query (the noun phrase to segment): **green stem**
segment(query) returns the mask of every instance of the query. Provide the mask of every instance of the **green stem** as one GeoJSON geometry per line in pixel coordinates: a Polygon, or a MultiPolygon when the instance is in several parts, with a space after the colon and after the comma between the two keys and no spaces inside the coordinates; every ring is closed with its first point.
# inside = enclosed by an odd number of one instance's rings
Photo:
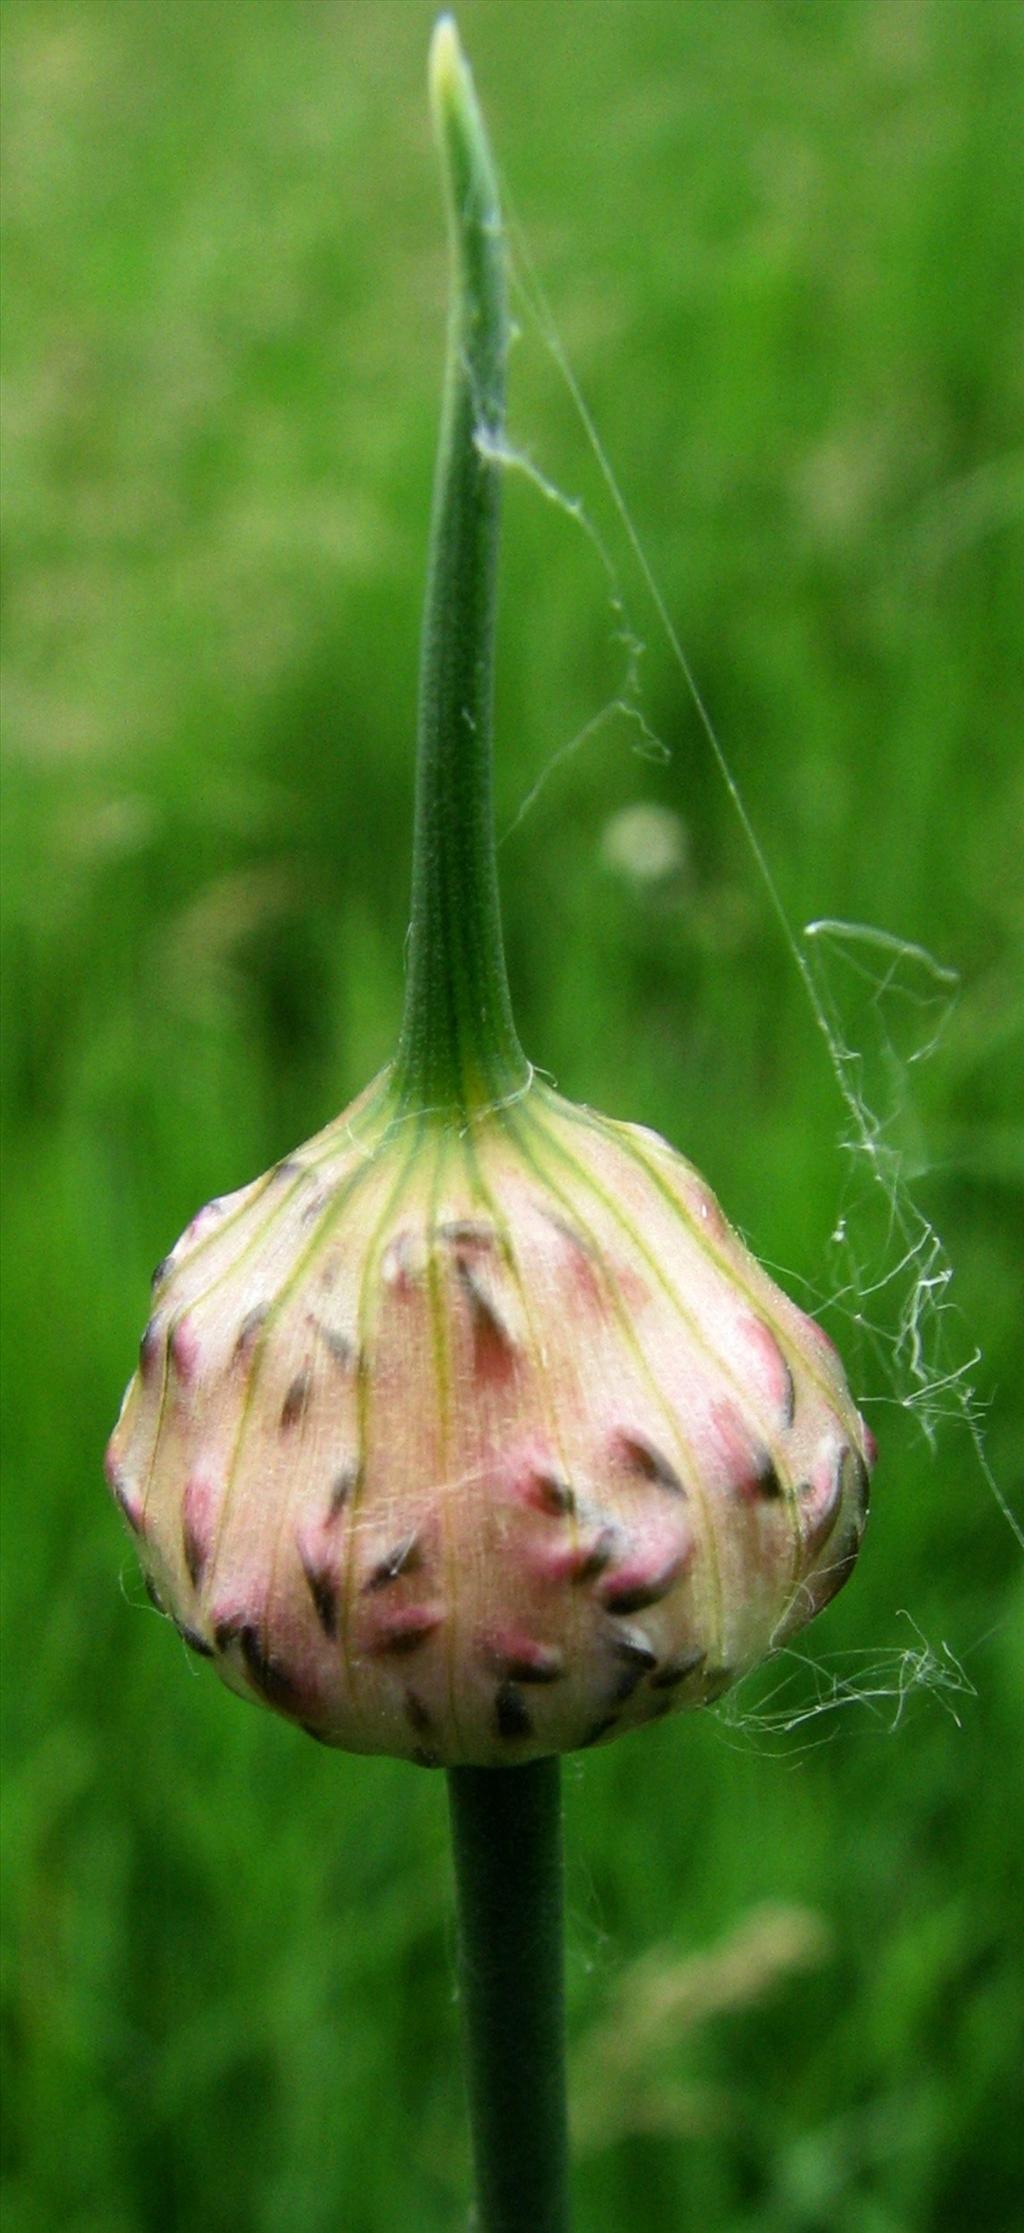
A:
{"type": "Polygon", "coordinates": [[[446,16],[436,26],[430,57],[431,99],[447,194],[452,254],[451,300],[441,433],[435,481],[420,678],[412,912],[405,1010],[394,1075],[400,1105],[466,1115],[524,1086],[530,1074],[512,1019],[501,932],[491,790],[493,655],[508,324],[500,209],[486,134],[453,22],[446,16]]]}
{"type": "Polygon", "coordinates": [[[452,1769],[448,1777],[459,1911],[460,1968],[479,2233],[568,2233],[568,2155],[566,2130],[560,1781],[558,1760],[547,1759],[517,1768],[452,1769]]]}

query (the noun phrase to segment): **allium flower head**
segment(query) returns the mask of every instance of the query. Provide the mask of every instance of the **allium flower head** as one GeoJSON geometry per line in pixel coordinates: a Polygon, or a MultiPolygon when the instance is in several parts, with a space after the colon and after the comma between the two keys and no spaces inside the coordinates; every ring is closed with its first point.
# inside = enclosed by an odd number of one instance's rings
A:
{"type": "Polygon", "coordinates": [[[863,1532],[871,1448],[828,1339],[775,1286],[746,1251],[698,1174],[652,1133],[596,1117],[539,1085],[466,1128],[394,1116],[385,1086],[254,1185],[202,1211],[157,1274],[153,1313],[109,1456],[109,1474],[158,1601],[231,1686],[271,1704],[329,1743],[432,1763],[496,1763],[591,1744],[673,1708],[709,1702],[811,1617],[847,1579],[863,1532]]]}

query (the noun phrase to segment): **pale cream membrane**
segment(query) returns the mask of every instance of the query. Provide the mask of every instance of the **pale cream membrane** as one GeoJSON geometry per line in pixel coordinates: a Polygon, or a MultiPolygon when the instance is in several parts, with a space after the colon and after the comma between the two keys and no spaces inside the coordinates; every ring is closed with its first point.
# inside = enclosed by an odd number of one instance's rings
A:
{"type": "Polygon", "coordinates": [[[803,1626],[848,1579],[863,1532],[873,1445],[828,1338],[767,1276],[734,1233],[702,1178],[657,1135],[575,1108],[537,1080],[515,1103],[457,1129],[435,1121],[396,1122],[380,1088],[264,1179],[200,1213],[157,1274],[153,1314],[107,1459],[108,1477],[134,1536],[154,1599],[233,1688],[269,1704],[327,1743],[439,1765],[496,1764],[597,1743],[676,1707],[707,1705],[803,1626]]]}

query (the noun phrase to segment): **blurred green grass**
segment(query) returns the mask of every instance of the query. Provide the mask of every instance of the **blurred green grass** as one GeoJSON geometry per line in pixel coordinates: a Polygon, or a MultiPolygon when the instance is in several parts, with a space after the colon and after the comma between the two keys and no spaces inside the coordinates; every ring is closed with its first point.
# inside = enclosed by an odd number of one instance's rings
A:
{"type": "MultiPolygon", "coordinates": [[[[10,2231],[428,2232],[461,2223],[464,2163],[443,1792],[392,1764],[323,1756],[198,1675],[146,1604],[99,1479],[100,1456],[145,1314],[146,1276],[194,1208],[243,1181],[325,1121],[390,1053],[401,998],[414,669],[443,322],[443,242],[422,93],[430,7],[13,1],[6,30],[5,2204],[10,2231]]],[[[957,1271],[955,1346],[976,1365],[993,1468],[1012,1494],[1024,1462],[1020,1368],[1020,104],[1024,28],[1014,0],[466,0],[461,23],[531,255],[796,925],[821,915],[881,924],[962,972],[964,990],[930,1063],[892,1062],[896,1007],[831,956],[827,985],[957,1271]]],[[[938,2233],[1015,2222],[1020,2190],[1021,1561],[960,1427],[942,1425],[933,1455],[901,1403],[888,1290],[864,1305],[887,1339],[860,1339],[849,1313],[832,1320],[883,1446],[869,1540],[850,1591],[820,1623],[811,1656],[866,1689],[924,1639],[961,1662],[974,1693],[950,1700],[928,1685],[810,1722],[791,1738],[717,1716],[663,1727],[568,1769],[571,2004],[581,2103],[580,2224],[757,2233],[938,2233]],[[694,2015],[643,2052],[642,1969],[658,1948],[665,1972],[753,1930],[694,2015]],[[602,2081],[604,2031],[619,1994],[637,2026],[634,2064],[602,2081]]],[[[829,1285],[829,1236],[849,1192],[843,1113],[821,1044],[678,674],[632,577],[571,405],[527,319],[515,355],[513,433],[611,545],[643,636],[644,713],[670,751],[665,762],[637,758],[628,724],[613,721],[553,773],[501,853],[520,1030],[530,1053],[574,1096],[666,1130],[706,1171],[757,1248],[803,1293],[829,1285]],[[644,800],[680,818],[686,872],[669,889],[608,864],[613,816],[644,800]]],[[[600,559],[552,505],[509,476],[497,738],[503,827],[554,755],[622,686],[600,559]]]]}

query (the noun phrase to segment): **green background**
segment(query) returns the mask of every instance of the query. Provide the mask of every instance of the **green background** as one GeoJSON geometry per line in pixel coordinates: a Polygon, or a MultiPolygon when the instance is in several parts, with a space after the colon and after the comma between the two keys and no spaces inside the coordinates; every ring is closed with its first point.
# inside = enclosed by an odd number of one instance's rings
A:
{"type": "MultiPolygon", "coordinates": [[[[544,770],[549,780],[500,854],[520,1034],[574,1098],[665,1130],[706,1172],[752,1243],[840,1340],[883,1452],[856,1581],[800,1646],[733,1702],[570,1762],[566,1772],[574,2100],[580,2227],[594,2233],[936,2233],[970,2224],[1010,2233],[1024,2193],[1017,2094],[1023,2050],[1015,1878],[1021,1845],[1022,1559],[953,1401],[938,1397],[934,1448],[921,1432],[911,1342],[898,1337],[917,1269],[931,1281],[923,1378],[970,1372],[990,1464],[1012,1500],[1021,1472],[1020,648],[1024,22],[1016,0],[468,0],[460,16],[516,217],[772,867],[790,925],[825,916],[876,924],[960,972],[951,1007],[924,960],[850,943],[809,948],[881,1125],[879,1152],[897,1161],[956,1268],[950,1287],[925,1233],[906,1275],[810,1007],[564,386],[522,309],[512,435],[568,496],[583,498],[643,643],[642,707],[667,757],[638,757],[636,726],[612,719],[554,769],[554,754],[622,691],[624,652],[593,542],[520,476],[508,477],[499,674],[497,787],[503,828],[544,770]],[[674,817],[672,873],[613,855],[609,826],[644,801],[674,817]],[[818,1696],[837,1709],[782,1729],[818,1696]]],[[[415,660],[444,314],[443,223],[426,116],[424,57],[432,10],[419,2],[12,0],[7,19],[5,2222],[10,2232],[387,2233],[465,2223],[453,1931],[441,1780],[398,1765],[327,1754],[239,1706],[149,1607],[100,1477],[101,1457],[146,1312],[148,1272],[208,1197],[239,1185],[321,1125],[388,1058],[399,1018],[406,923],[415,660]]]]}

